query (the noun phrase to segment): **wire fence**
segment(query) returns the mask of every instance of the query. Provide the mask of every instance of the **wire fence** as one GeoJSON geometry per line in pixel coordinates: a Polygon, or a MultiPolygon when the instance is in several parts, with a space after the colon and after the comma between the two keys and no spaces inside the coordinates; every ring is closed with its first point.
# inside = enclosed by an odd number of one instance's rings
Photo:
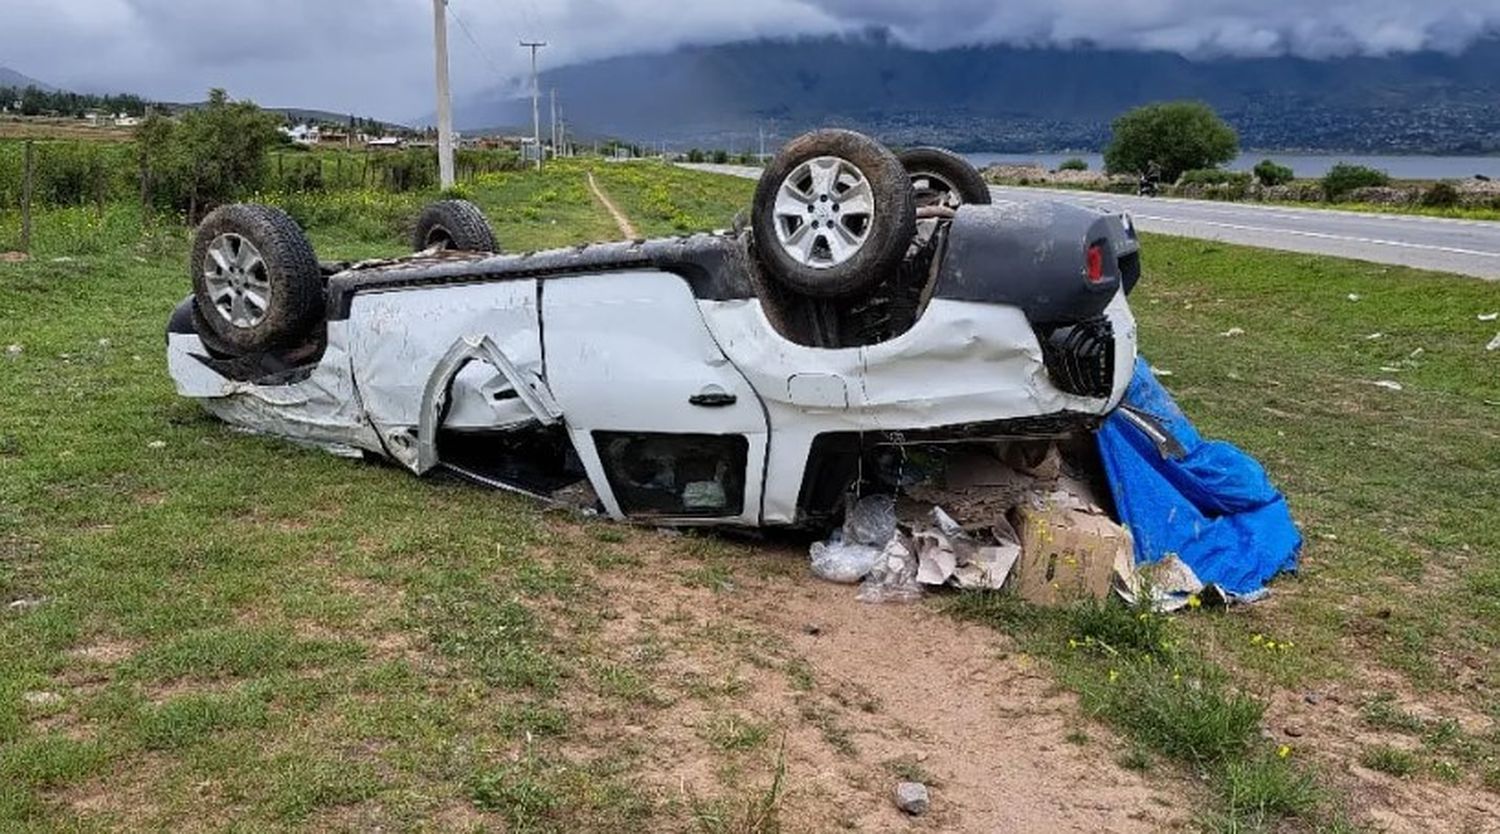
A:
{"type": "MultiPolygon", "coordinates": [[[[110,143],[62,140],[0,141],[0,246],[28,252],[38,212],[58,209],[89,210],[102,219],[112,206],[131,205],[146,223],[158,214],[196,216],[202,207],[174,205],[182,197],[162,181],[166,179],[135,142],[110,143]]],[[[355,148],[321,148],[273,151],[268,156],[256,182],[246,184],[245,191],[296,195],[356,191],[400,193],[437,189],[439,180],[436,148],[416,147],[395,149],[355,148]]],[[[470,184],[482,174],[521,169],[520,154],[510,149],[459,149],[454,156],[457,181],[470,184]]]]}

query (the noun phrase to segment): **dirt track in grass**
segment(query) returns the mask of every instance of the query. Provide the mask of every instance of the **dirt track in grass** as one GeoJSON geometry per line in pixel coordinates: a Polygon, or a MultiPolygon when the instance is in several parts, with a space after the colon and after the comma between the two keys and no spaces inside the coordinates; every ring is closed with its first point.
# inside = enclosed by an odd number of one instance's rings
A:
{"type": "Polygon", "coordinates": [[[821,582],[807,575],[803,552],[789,545],[736,549],[732,562],[710,562],[707,575],[667,536],[641,532],[628,542],[642,565],[602,580],[610,619],[600,638],[609,645],[602,653],[620,660],[655,653],[654,679],[705,682],[719,697],[675,699],[669,706],[622,718],[608,707],[590,721],[592,745],[635,741],[658,753],[645,764],[644,779],[689,801],[741,784],[752,792],[769,788],[778,758],[784,755],[785,775],[779,817],[784,830],[892,830],[908,828],[951,831],[1157,831],[1182,827],[1190,814],[1182,785],[1166,777],[1131,772],[1113,762],[1122,745],[1101,728],[1078,717],[1076,699],[1058,689],[1043,669],[995,630],[957,622],[925,605],[868,605],[855,601],[854,588],[821,582]],[[902,776],[925,778],[932,785],[932,810],[921,819],[908,818],[893,805],[892,790],[902,776]],[[767,739],[742,756],[734,753],[722,730],[734,726],[761,728],[767,739]]]}

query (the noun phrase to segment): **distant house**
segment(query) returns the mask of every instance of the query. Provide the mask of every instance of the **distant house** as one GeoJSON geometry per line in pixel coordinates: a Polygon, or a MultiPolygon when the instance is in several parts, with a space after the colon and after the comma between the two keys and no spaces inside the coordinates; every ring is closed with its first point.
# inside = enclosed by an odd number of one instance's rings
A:
{"type": "Polygon", "coordinates": [[[320,140],[321,132],[318,127],[301,124],[290,127],[283,126],[279,129],[282,134],[286,136],[294,143],[305,146],[317,145],[320,140]]]}
{"type": "Polygon", "coordinates": [[[371,138],[366,141],[366,147],[372,149],[402,149],[405,145],[405,140],[400,137],[393,137],[387,136],[371,138]]]}
{"type": "Polygon", "coordinates": [[[129,115],[124,113],[120,113],[115,116],[113,123],[115,127],[130,128],[139,126],[143,121],[140,117],[129,115]]]}

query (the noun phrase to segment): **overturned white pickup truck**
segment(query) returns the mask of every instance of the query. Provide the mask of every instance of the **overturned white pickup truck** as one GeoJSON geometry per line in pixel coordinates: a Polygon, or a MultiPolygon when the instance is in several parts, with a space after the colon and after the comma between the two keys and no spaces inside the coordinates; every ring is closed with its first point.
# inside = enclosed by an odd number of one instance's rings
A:
{"type": "Polygon", "coordinates": [[[600,244],[529,254],[500,254],[484,217],[470,204],[449,200],[429,207],[416,228],[416,254],[378,262],[320,265],[303,233],[283,212],[263,206],[226,205],[199,227],[190,265],[196,291],[177,308],[168,327],[169,367],[178,391],[233,425],[304,442],[342,447],[389,459],[419,475],[443,469],[488,485],[540,495],[587,486],[600,512],[660,524],[817,525],[839,514],[850,488],[879,477],[904,446],[962,440],[1048,438],[1090,429],[1120,403],[1136,358],[1136,329],[1126,298],[1140,274],[1137,240],[1128,218],[1061,204],[990,204],[989,192],[963,159],[928,148],[898,157],[868,138],[845,131],[818,131],[788,143],[760,178],[748,229],[670,239],[600,244]]]}

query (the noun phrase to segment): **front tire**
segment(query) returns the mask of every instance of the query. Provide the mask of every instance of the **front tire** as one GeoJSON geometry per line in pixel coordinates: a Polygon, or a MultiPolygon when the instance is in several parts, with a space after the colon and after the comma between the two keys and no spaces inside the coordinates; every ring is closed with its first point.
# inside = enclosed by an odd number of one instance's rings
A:
{"type": "Polygon", "coordinates": [[[494,253],[501,250],[487,219],[480,208],[467,200],[450,199],[432,203],[425,207],[418,219],[413,238],[413,251],[424,251],[432,248],[483,253],[494,253]]]}
{"type": "Polygon", "coordinates": [[[246,354],[293,346],[305,340],[324,314],[324,296],[321,272],[312,246],[300,228],[285,212],[273,207],[251,204],[230,204],[212,211],[196,229],[190,263],[198,323],[205,332],[205,342],[226,353],[246,354]]]}
{"type": "Polygon", "coordinates": [[[848,130],[819,130],[793,139],[773,158],[759,180],[753,205],[752,224],[757,253],[773,278],[796,292],[819,299],[862,295],[885,279],[904,257],[915,233],[915,212],[909,179],[895,156],[872,139],[848,130]]]}

